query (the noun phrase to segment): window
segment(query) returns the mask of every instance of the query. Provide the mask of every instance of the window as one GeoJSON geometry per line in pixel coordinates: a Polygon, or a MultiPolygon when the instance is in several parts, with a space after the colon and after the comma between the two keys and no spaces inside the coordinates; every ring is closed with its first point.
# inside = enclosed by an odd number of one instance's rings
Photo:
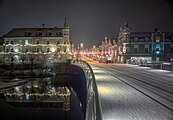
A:
{"type": "Polygon", "coordinates": [[[36,44],[39,44],[39,40],[36,40],[36,44]]]}
{"type": "Polygon", "coordinates": [[[13,52],[14,52],[14,49],[12,47],[10,51],[13,52]]]}
{"type": "Polygon", "coordinates": [[[66,41],[64,41],[64,44],[66,44],[66,41]]]}
{"type": "Polygon", "coordinates": [[[49,41],[47,39],[47,44],[49,44],[49,41]]]}
{"type": "Polygon", "coordinates": [[[9,41],[6,41],[5,44],[9,44],[9,41]]]}
{"type": "Polygon", "coordinates": [[[25,36],[31,36],[31,32],[25,32],[25,36]]]}
{"type": "Polygon", "coordinates": [[[138,38],[136,37],[135,36],[134,41],[138,41],[138,38]]]}
{"type": "Polygon", "coordinates": [[[7,47],[6,52],[9,52],[9,49],[7,47]]]}
{"type": "Polygon", "coordinates": [[[149,52],[149,48],[145,48],[145,53],[148,53],[149,52]]]}
{"type": "Polygon", "coordinates": [[[66,51],[66,49],[64,49],[64,54],[66,51]]]}
{"type": "Polygon", "coordinates": [[[47,31],[46,36],[51,36],[52,33],[48,32],[47,31]]]}
{"type": "Polygon", "coordinates": [[[42,33],[41,32],[37,32],[36,35],[37,36],[41,36],[42,33]]]}
{"type": "Polygon", "coordinates": [[[28,40],[24,40],[23,43],[24,45],[28,45],[29,41],[28,43],[28,40]]]}
{"type": "Polygon", "coordinates": [[[145,41],[148,42],[149,41],[149,37],[145,37],[145,41]]]}
{"type": "Polygon", "coordinates": [[[2,52],[2,49],[0,49],[0,52],[2,52]]]}
{"type": "Polygon", "coordinates": [[[138,45],[134,45],[134,52],[137,53],[138,51],[138,45]]]}
{"type": "Polygon", "coordinates": [[[142,42],[144,41],[144,38],[140,38],[139,41],[142,42]]]}
{"type": "Polygon", "coordinates": [[[60,48],[57,48],[57,52],[60,52],[60,48]]]}
{"type": "Polygon", "coordinates": [[[138,52],[138,48],[134,48],[134,52],[137,53],[138,52]]]}
{"type": "Polygon", "coordinates": [[[148,53],[149,51],[149,46],[150,45],[146,44],[144,49],[145,53],[148,53]]]}
{"type": "Polygon", "coordinates": [[[14,44],[14,41],[9,42],[12,44],[14,44]]]}
{"type": "Polygon", "coordinates": [[[156,37],[156,43],[160,43],[160,37],[156,37]]]}
{"type": "Polygon", "coordinates": [[[50,48],[47,48],[47,52],[50,52],[50,48]]]}
{"type": "Polygon", "coordinates": [[[40,51],[39,48],[36,48],[36,52],[39,52],[40,51]]]}
{"type": "Polygon", "coordinates": [[[25,51],[26,54],[28,52],[28,48],[26,48],[25,51]]]}
{"type": "Polygon", "coordinates": [[[60,41],[57,41],[57,44],[60,44],[60,41]]]}

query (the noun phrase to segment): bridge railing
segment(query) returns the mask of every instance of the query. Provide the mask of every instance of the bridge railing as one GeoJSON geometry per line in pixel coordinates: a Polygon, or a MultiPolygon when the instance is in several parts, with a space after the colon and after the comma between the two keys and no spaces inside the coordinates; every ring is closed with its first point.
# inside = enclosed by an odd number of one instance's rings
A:
{"type": "Polygon", "coordinates": [[[87,62],[80,60],[76,60],[72,62],[74,64],[82,68],[85,73],[85,76],[87,80],[87,102],[86,109],[85,120],[102,120],[102,115],[100,102],[99,97],[98,91],[95,78],[94,74],[91,67],[87,62]]]}

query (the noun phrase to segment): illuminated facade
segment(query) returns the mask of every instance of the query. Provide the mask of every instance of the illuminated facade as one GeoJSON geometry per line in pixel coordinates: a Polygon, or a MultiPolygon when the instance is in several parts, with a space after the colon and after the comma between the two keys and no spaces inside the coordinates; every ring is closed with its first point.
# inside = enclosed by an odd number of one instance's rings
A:
{"type": "Polygon", "coordinates": [[[101,47],[100,45],[101,49],[101,53],[100,60],[102,62],[111,62],[115,63],[117,60],[117,44],[114,38],[113,40],[107,38],[106,36],[104,41],[102,41],[101,47]]]}
{"type": "Polygon", "coordinates": [[[120,30],[118,38],[118,57],[117,59],[119,63],[125,63],[140,64],[144,64],[148,62],[155,61],[159,62],[160,61],[173,61],[173,34],[171,33],[165,32],[161,32],[161,31],[157,29],[153,32],[131,32],[129,28],[127,23],[126,22],[124,28],[120,28],[120,30]]]}
{"type": "Polygon", "coordinates": [[[31,61],[36,62],[40,62],[46,59],[46,58],[53,57],[57,58],[62,61],[64,61],[70,57],[71,51],[71,50],[70,30],[65,19],[65,22],[63,28],[56,28],[58,27],[52,28],[13,28],[8,34],[4,35],[3,39],[3,43],[0,46],[0,53],[1,63],[5,63],[7,64],[12,62],[14,63],[29,62],[31,61]]]}

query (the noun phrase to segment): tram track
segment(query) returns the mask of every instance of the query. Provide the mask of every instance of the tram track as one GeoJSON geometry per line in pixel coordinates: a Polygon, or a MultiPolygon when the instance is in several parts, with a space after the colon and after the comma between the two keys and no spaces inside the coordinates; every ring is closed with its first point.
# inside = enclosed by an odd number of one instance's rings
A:
{"type": "Polygon", "coordinates": [[[162,88],[156,85],[146,82],[143,80],[142,79],[142,78],[138,76],[138,78],[124,73],[120,71],[113,69],[115,68],[110,68],[102,66],[98,66],[103,70],[106,70],[106,72],[119,80],[131,87],[135,89],[146,96],[153,100],[159,104],[163,106],[169,110],[173,112],[173,107],[171,106],[173,102],[172,97],[173,99],[173,92],[171,90],[165,89],[162,88]],[[128,77],[125,79],[129,79],[131,81],[128,81],[121,78],[124,77],[128,77]],[[112,72],[118,73],[120,75],[116,75],[112,72]],[[158,99],[158,97],[160,98],[162,99],[158,99]]]}

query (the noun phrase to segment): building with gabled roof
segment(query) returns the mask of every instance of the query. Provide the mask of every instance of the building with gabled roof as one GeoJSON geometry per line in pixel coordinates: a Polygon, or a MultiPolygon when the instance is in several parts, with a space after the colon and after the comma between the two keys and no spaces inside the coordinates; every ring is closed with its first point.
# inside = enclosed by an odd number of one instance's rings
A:
{"type": "Polygon", "coordinates": [[[45,60],[45,58],[56,58],[60,61],[64,61],[68,59],[71,54],[71,47],[70,30],[65,18],[64,26],[61,28],[53,27],[55,28],[14,28],[5,35],[3,37],[3,43],[0,47],[0,52],[1,62],[5,63],[7,64],[12,62],[13,63],[29,62],[33,59],[33,62],[39,62],[43,60],[45,60]]]}

